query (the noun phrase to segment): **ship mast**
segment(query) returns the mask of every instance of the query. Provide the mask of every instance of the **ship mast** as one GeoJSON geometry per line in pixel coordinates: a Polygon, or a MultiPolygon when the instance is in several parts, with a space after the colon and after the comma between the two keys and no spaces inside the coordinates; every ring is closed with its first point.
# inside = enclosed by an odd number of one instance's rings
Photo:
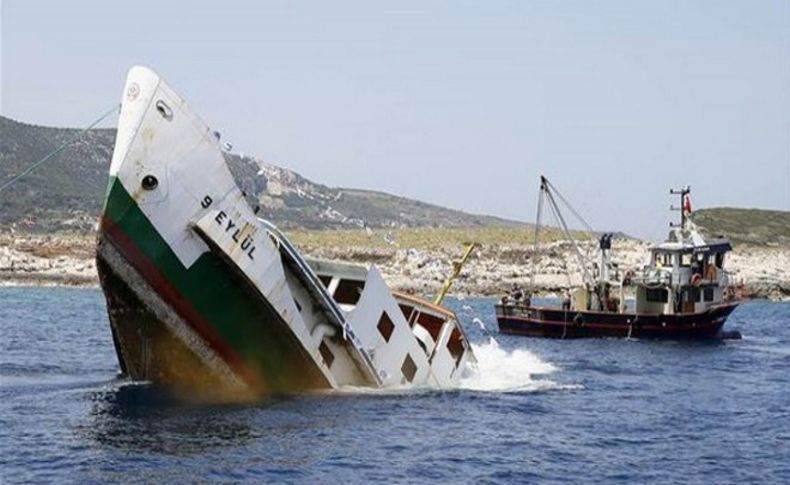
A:
{"type": "MultiPolygon", "coordinates": [[[[538,250],[539,244],[539,232],[541,225],[541,220],[544,198],[549,202],[549,207],[556,221],[563,231],[566,237],[572,244],[574,252],[582,271],[585,284],[593,284],[594,280],[590,274],[587,267],[587,263],[576,240],[572,235],[556,201],[553,194],[556,194],[572,213],[590,232],[594,232],[589,225],[567,201],[548,180],[545,176],[541,176],[541,182],[535,231],[534,252],[535,257],[539,254],[538,250]]],[[[535,292],[535,275],[537,268],[537,260],[533,263],[530,283],[531,287],[531,291],[535,292]]]]}
{"type": "Polygon", "coordinates": [[[670,189],[670,195],[679,195],[680,199],[680,204],[678,208],[673,205],[669,206],[671,211],[679,211],[681,215],[680,218],[680,225],[670,222],[670,227],[675,228],[679,228],[682,230],[686,230],[687,208],[686,210],[687,197],[690,192],[690,186],[687,185],[680,189],[670,189]]]}

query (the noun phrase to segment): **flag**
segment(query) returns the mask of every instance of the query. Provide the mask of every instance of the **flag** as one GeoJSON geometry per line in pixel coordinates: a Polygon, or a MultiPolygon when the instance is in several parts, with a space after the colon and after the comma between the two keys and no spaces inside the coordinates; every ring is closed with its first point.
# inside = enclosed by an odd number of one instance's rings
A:
{"type": "Polygon", "coordinates": [[[684,213],[689,214],[691,214],[692,210],[691,202],[690,197],[687,193],[684,197],[683,208],[684,213]]]}

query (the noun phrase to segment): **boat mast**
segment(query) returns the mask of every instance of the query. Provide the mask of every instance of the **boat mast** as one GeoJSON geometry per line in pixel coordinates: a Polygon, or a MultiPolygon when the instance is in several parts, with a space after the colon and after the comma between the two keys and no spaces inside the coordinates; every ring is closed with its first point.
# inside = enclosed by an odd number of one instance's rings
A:
{"type": "Polygon", "coordinates": [[[670,227],[677,228],[679,227],[681,230],[685,230],[686,226],[686,221],[687,217],[686,210],[686,199],[690,191],[690,186],[687,185],[680,189],[670,189],[670,195],[680,195],[680,204],[678,208],[673,205],[669,206],[671,211],[679,211],[681,215],[680,221],[679,225],[675,223],[670,222],[670,227]]]}
{"type": "Polygon", "coordinates": [[[536,221],[534,233],[533,258],[531,269],[532,269],[530,277],[530,289],[532,293],[535,293],[535,279],[539,258],[539,234],[541,223],[543,209],[544,193],[547,189],[547,181],[545,177],[541,175],[541,182],[539,192],[536,221]]]}
{"type": "Polygon", "coordinates": [[[593,279],[589,274],[584,256],[581,251],[575,238],[572,236],[558,205],[553,195],[553,191],[568,205],[571,210],[585,225],[589,226],[567,202],[562,196],[544,176],[541,176],[541,195],[545,194],[546,197],[549,202],[549,206],[557,221],[560,225],[567,239],[571,241],[577,259],[582,270],[584,282],[587,284],[593,283],[593,279]]]}

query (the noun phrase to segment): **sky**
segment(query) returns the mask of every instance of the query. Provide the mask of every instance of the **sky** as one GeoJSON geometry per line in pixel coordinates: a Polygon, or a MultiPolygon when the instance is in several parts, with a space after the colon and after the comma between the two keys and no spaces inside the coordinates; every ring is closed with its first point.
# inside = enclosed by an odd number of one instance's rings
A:
{"type": "Polygon", "coordinates": [[[546,175],[593,227],[655,239],[663,237],[670,219],[668,188],[691,185],[694,207],[732,206],[790,210],[790,0],[520,1],[277,2],[261,1],[66,1],[2,0],[0,7],[0,114],[31,124],[84,127],[119,100],[127,70],[139,63],[157,70],[235,150],[294,170],[322,184],[384,191],[467,211],[534,222],[540,173],[546,175]]]}

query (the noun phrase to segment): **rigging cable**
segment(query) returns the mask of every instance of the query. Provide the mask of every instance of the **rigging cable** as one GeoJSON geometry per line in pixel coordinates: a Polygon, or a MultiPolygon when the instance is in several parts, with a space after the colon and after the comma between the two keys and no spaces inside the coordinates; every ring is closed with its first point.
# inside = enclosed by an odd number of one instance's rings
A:
{"type": "Polygon", "coordinates": [[[539,193],[536,222],[534,234],[534,243],[533,252],[532,269],[530,277],[530,291],[535,294],[535,282],[537,266],[540,259],[539,246],[539,232],[541,227],[544,197],[544,185],[542,181],[539,193]]]}
{"type": "Polygon", "coordinates": [[[593,278],[591,278],[586,267],[586,262],[576,241],[572,236],[553,196],[552,192],[547,191],[547,196],[551,207],[555,212],[557,217],[561,223],[561,226],[564,231],[566,236],[571,242],[578,258],[582,270],[585,283],[593,282],[593,278]]]}
{"type": "Polygon", "coordinates": [[[118,111],[120,107],[120,104],[116,104],[112,108],[97,119],[87,127],[81,130],[71,138],[49,153],[39,160],[32,164],[27,168],[4,183],[0,187],[0,192],[9,187],[17,181],[30,173],[38,167],[49,160],[69,145],[83,137],[90,130],[112,114],[118,111]]]}
{"type": "MultiPolygon", "coordinates": [[[[563,203],[582,225],[586,228],[588,233],[592,236],[596,236],[596,231],[591,226],[560,192],[556,187],[547,180],[546,181],[547,185],[551,188],[552,192],[556,194],[563,203]]],[[[594,245],[584,244],[585,254],[588,260],[594,259],[591,253],[594,245]]]]}

